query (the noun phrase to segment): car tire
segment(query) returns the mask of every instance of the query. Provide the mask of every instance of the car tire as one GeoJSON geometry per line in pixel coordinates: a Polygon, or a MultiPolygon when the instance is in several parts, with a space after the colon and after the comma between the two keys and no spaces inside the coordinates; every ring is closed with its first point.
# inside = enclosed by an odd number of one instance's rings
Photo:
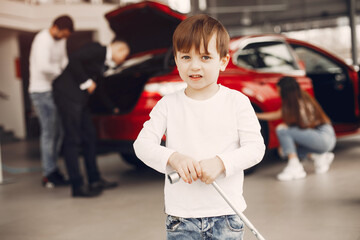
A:
{"type": "MultiPolygon", "coordinates": [[[[267,121],[259,120],[261,127],[261,133],[263,137],[265,146],[268,147],[269,141],[269,126],[267,121]]],[[[264,112],[256,105],[252,104],[253,107],[256,113],[259,113],[264,112]]]]}
{"type": "Polygon", "coordinates": [[[147,168],[147,165],[142,162],[135,154],[136,153],[126,153],[120,152],[120,154],[123,160],[128,164],[137,168],[138,169],[143,169],[147,168]]]}

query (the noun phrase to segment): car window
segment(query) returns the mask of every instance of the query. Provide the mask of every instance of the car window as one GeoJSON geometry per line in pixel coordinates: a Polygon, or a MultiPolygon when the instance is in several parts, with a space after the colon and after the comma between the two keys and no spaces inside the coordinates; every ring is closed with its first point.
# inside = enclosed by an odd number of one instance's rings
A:
{"type": "Polygon", "coordinates": [[[271,72],[286,72],[290,70],[298,70],[299,68],[296,63],[286,44],[282,42],[274,41],[269,42],[263,42],[251,43],[247,45],[242,49],[239,50],[234,56],[236,59],[234,63],[238,66],[253,69],[260,71],[271,72]]]}
{"type": "Polygon", "coordinates": [[[337,64],[330,59],[323,55],[309,48],[303,46],[297,45],[290,45],[292,46],[299,57],[305,64],[305,66],[307,74],[315,74],[340,73],[342,72],[342,68],[337,64]]]}

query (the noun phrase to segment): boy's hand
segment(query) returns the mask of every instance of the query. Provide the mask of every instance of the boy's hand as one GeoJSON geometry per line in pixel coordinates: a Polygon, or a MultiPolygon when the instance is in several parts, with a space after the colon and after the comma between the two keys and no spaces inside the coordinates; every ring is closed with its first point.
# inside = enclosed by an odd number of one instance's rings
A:
{"type": "Polygon", "coordinates": [[[199,162],[196,161],[192,158],[182,154],[175,152],[170,157],[168,161],[168,164],[177,171],[180,176],[183,180],[185,182],[191,184],[193,179],[195,181],[202,176],[202,171],[199,162]]]}
{"type": "Polygon", "coordinates": [[[200,161],[200,165],[202,170],[202,177],[200,177],[201,181],[207,184],[209,184],[213,183],[218,176],[225,171],[225,167],[222,160],[219,157],[215,156],[217,157],[207,159],[200,161]]]}

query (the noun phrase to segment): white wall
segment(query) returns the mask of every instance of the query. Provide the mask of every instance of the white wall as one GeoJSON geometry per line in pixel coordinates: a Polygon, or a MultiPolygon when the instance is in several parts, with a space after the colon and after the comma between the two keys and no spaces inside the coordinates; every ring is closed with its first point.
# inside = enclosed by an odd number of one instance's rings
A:
{"type": "Polygon", "coordinates": [[[15,59],[19,56],[19,50],[18,46],[17,35],[15,31],[6,30],[0,29],[0,91],[8,95],[8,100],[0,99],[0,125],[4,127],[6,131],[7,130],[13,131],[16,137],[21,138],[25,138],[25,124],[23,100],[22,87],[21,79],[18,79],[16,76],[15,59]]]}

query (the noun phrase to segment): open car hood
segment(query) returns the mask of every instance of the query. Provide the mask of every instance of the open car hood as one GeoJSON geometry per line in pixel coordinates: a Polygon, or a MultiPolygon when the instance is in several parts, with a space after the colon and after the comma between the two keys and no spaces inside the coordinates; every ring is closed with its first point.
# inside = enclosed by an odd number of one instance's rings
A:
{"type": "Polygon", "coordinates": [[[121,7],[106,14],[105,16],[109,23],[117,38],[125,40],[130,46],[132,55],[142,52],[152,51],[152,50],[168,48],[172,46],[172,35],[177,25],[187,17],[171,9],[167,6],[160,3],[148,1],[137,3],[122,7],[121,7]]]}

